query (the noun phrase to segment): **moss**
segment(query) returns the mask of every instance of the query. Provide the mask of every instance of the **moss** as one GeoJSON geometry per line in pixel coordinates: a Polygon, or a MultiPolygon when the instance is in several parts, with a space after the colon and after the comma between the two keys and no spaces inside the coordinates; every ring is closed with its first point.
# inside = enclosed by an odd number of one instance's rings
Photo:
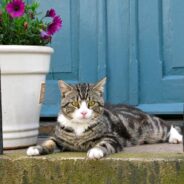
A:
{"type": "MultiPolygon", "coordinates": [[[[184,154],[182,153],[144,153],[129,153],[121,152],[109,156],[106,158],[111,159],[111,158],[122,159],[171,159],[184,159],[184,154]]],[[[56,153],[48,155],[40,156],[34,158],[38,158],[57,159],[70,159],[68,158],[85,159],[86,157],[86,153],[84,152],[64,152],[60,153],[56,153]]],[[[19,150],[15,152],[7,152],[2,156],[0,156],[0,160],[2,158],[9,158],[14,159],[27,158],[25,150],[19,150]]]]}
{"type": "Polygon", "coordinates": [[[0,157],[0,178],[1,184],[59,184],[123,184],[121,183],[130,184],[158,184],[156,183],[165,184],[170,183],[183,184],[184,178],[184,154],[170,154],[166,153],[154,154],[147,153],[141,154],[136,154],[120,153],[101,160],[91,160],[85,159],[86,153],[58,153],[46,156],[30,157],[25,156],[25,152],[21,152],[17,153],[8,153],[5,155],[0,157]]]}
{"type": "Polygon", "coordinates": [[[178,153],[116,153],[118,154],[114,154],[109,157],[112,158],[119,158],[124,159],[122,158],[127,159],[171,159],[169,160],[174,159],[184,159],[184,154],[178,153]]]}

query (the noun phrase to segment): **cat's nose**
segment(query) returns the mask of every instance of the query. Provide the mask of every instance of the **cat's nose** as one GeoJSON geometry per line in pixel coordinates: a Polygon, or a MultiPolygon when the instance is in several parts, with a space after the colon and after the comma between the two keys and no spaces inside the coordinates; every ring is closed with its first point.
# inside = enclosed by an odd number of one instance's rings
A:
{"type": "Polygon", "coordinates": [[[87,112],[84,111],[80,113],[83,115],[84,118],[86,116],[87,112]]]}

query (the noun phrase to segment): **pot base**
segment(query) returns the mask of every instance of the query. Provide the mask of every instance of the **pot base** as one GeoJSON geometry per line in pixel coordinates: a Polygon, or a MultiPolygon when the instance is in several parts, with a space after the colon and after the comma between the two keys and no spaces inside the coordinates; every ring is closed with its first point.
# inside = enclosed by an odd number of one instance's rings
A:
{"type": "Polygon", "coordinates": [[[29,138],[30,137],[26,138],[22,138],[11,140],[4,140],[3,145],[3,149],[7,150],[14,149],[18,149],[28,147],[36,144],[37,142],[37,138],[38,140],[37,136],[36,136],[29,138]]]}

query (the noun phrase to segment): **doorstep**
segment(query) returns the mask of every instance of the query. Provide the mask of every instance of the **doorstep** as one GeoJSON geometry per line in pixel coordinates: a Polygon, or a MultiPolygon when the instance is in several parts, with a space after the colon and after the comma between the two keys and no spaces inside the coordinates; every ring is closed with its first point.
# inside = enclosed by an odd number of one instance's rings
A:
{"type": "Polygon", "coordinates": [[[184,155],[182,152],[182,144],[175,145],[165,144],[156,144],[154,145],[148,145],[126,148],[124,152],[115,154],[100,160],[90,160],[86,158],[86,153],[69,152],[61,153],[56,153],[44,156],[30,157],[26,156],[25,149],[10,151],[5,151],[4,155],[0,157],[0,178],[1,184],[125,184],[170,184],[184,184],[184,155]]]}
{"type": "MultiPolygon", "coordinates": [[[[32,157],[26,156],[26,149],[12,150],[5,151],[3,156],[0,156],[0,184],[124,184],[122,183],[129,184],[169,184],[167,183],[176,184],[184,184],[184,154],[182,150],[182,144],[171,144],[165,143],[163,144],[143,145],[141,146],[127,147],[123,152],[115,154],[100,160],[90,160],[86,158],[86,153],[74,152],[56,153],[44,156],[32,157]]],[[[56,122],[52,122],[41,122],[40,132],[40,136],[38,140],[39,143],[45,140],[50,132],[52,131],[56,122]]]]}

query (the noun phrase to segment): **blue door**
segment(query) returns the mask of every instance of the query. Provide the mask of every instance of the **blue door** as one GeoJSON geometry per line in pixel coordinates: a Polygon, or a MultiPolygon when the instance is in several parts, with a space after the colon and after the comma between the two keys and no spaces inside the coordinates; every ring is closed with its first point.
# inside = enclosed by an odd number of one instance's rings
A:
{"type": "Polygon", "coordinates": [[[61,14],[63,21],[63,29],[54,37],[52,45],[55,50],[52,60],[51,69],[47,79],[47,84],[46,99],[43,105],[41,116],[56,116],[59,110],[60,94],[56,81],[61,79],[71,83],[82,82],[94,82],[106,76],[108,79],[106,87],[106,101],[112,103],[126,103],[135,105],[144,110],[152,113],[167,114],[181,114],[183,110],[184,94],[184,22],[181,17],[184,17],[184,0],[178,0],[176,1],[170,0],[75,0],[45,0],[41,2],[43,10],[53,7],[61,14]]]}
{"type": "Polygon", "coordinates": [[[138,94],[139,98],[138,103],[140,107],[148,111],[156,113],[172,113],[179,114],[183,112],[184,92],[184,23],[183,19],[184,15],[184,0],[141,0],[137,6],[138,16],[137,23],[138,21],[137,38],[138,43],[137,46],[138,60],[139,90],[138,94]]]}

